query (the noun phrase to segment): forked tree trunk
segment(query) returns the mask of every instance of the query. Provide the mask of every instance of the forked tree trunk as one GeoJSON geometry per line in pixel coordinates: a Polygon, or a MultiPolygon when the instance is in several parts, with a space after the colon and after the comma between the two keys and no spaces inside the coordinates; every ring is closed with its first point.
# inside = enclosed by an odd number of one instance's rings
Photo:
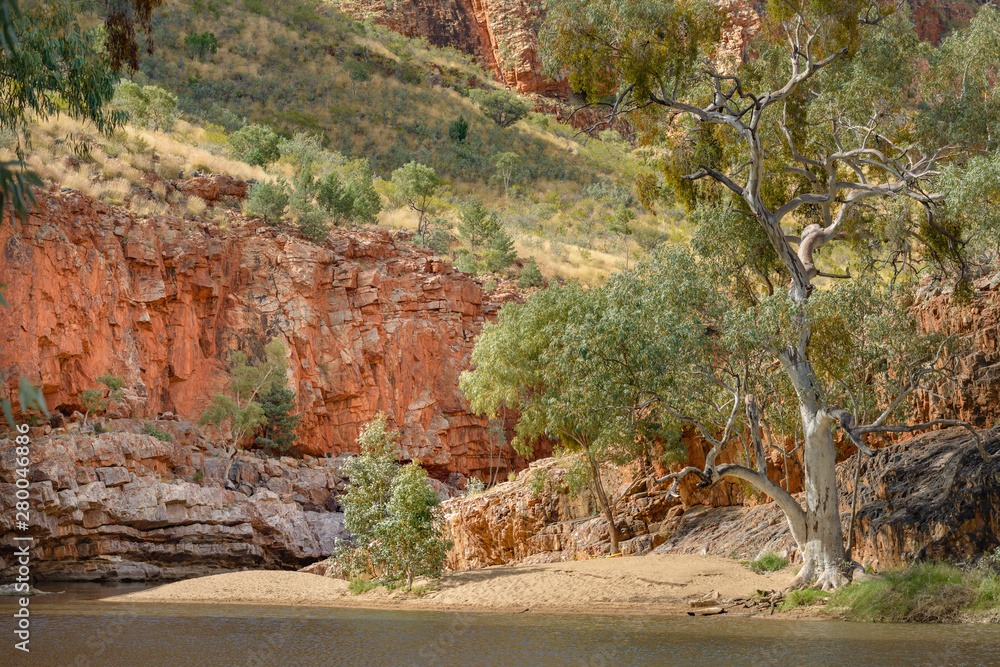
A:
{"type": "Polygon", "coordinates": [[[814,415],[804,420],[805,436],[804,454],[806,506],[806,532],[803,556],[804,564],[792,585],[812,583],[816,586],[825,589],[835,588],[847,582],[841,570],[845,563],[843,536],[840,518],[838,490],[836,476],[836,454],[829,419],[814,415]]]}
{"type": "Polygon", "coordinates": [[[597,494],[609,526],[609,533],[611,541],[611,555],[619,554],[619,538],[612,509],[609,502],[602,483],[598,464],[588,450],[585,454],[591,467],[593,477],[597,494]]]}

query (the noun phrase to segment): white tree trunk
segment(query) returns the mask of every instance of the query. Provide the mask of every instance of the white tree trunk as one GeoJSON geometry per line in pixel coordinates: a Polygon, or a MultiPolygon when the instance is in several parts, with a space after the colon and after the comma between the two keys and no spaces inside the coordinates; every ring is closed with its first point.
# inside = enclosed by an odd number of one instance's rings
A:
{"type": "Polygon", "coordinates": [[[828,590],[843,585],[847,581],[842,571],[845,559],[836,474],[836,454],[829,419],[814,414],[802,420],[805,430],[804,456],[806,505],[806,530],[803,566],[792,585],[813,583],[818,587],[828,590]]]}

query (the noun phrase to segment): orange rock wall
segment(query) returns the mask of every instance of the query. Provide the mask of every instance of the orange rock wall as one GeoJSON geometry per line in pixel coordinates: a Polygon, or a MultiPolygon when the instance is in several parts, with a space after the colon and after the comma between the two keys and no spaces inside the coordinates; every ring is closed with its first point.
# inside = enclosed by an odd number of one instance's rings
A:
{"type": "Polygon", "coordinates": [[[344,0],[340,3],[343,10],[358,18],[372,18],[377,22],[408,37],[425,37],[432,45],[453,47],[477,57],[482,65],[494,72],[498,80],[522,93],[537,93],[549,96],[565,97],[570,93],[567,81],[554,82],[542,76],[538,50],[537,30],[543,16],[543,3],[537,0],[404,0],[393,3],[391,10],[383,0],[344,0]]]}
{"type": "MultiPolygon", "coordinates": [[[[284,340],[289,350],[289,377],[299,399],[299,451],[318,455],[352,450],[360,427],[381,410],[402,433],[403,456],[420,461],[440,480],[453,473],[488,475],[491,462],[486,420],[471,414],[458,386],[458,376],[468,366],[474,338],[499,304],[486,302],[478,282],[383,230],[332,233],[324,247],[232,215],[231,231],[223,232],[213,224],[167,217],[146,220],[76,193],[44,196],[26,225],[8,219],[0,229],[0,277],[10,309],[0,309],[0,369],[3,395],[16,399],[17,378],[24,376],[43,388],[50,409],[80,410],[80,392],[97,386],[96,378],[107,370],[126,378],[128,411],[144,417],[168,410],[195,421],[213,394],[225,386],[224,361],[230,349],[257,351],[273,336],[284,340]]],[[[492,460],[503,476],[527,463],[507,449],[492,460]]]]}

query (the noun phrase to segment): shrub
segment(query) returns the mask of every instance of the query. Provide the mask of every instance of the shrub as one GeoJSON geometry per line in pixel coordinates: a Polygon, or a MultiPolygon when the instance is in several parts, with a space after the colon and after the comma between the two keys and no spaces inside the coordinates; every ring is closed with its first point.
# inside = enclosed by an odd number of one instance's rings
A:
{"type": "Polygon", "coordinates": [[[256,124],[246,126],[229,135],[229,143],[234,157],[255,166],[265,167],[279,159],[280,155],[280,137],[268,127],[256,124]]]}
{"type": "Polygon", "coordinates": [[[788,565],[788,559],[785,557],[773,552],[767,552],[748,564],[753,571],[759,574],[766,572],[772,572],[780,570],[788,565]]]}
{"type": "Polygon", "coordinates": [[[298,227],[300,232],[304,237],[317,244],[322,244],[326,240],[329,230],[327,219],[323,212],[315,208],[311,208],[299,214],[298,221],[298,227]]]}
{"type": "Polygon", "coordinates": [[[244,205],[244,213],[249,216],[262,218],[269,224],[275,224],[280,220],[289,204],[289,194],[287,185],[283,179],[276,181],[260,181],[249,188],[247,201],[244,205]]]}
{"type": "Polygon", "coordinates": [[[504,90],[485,91],[481,90],[470,91],[470,96],[479,106],[482,113],[496,123],[500,128],[507,128],[526,116],[531,108],[530,102],[521,99],[516,95],[504,90]]]}
{"type": "Polygon", "coordinates": [[[456,143],[462,143],[466,141],[469,126],[464,116],[461,115],[449,125],[449,138],[456,143]]]}
{"type": "Polygon", "coordinates": [[[170,434],[160,429],[152,422],[145,422],[142,429],[142,433],[154,437],[163,442],[171,442],[172,438],[170,434]]]}
{"type": "Polygon", "coordinates": [[[441,535],[442,513],[437,495],[429,485],[426,471],[414,462],[402,468],[397,461],[397,432],[389,430],[384,414],[380,414],[364,427],[358,439],[362,455],[348,460],[344,471],[351,483],[342,501],[345,512],[345,526],[352,536],[353,544],[340,546],[337,557],[347,571],[356,574],[365,573],[386,583],[405,579],[410,590],[415,576],[440,576],[449,544],[441,535]]]}
{"type": "Polygon", "coordinates": [[[521,271],[518,281],[519,287],[526,289],[530,287],[539,287],[543,285],[544,280],[534,257],[529,257],[521,271]]]}
{"type": "Polygon", "coordinates": [[[791,591],[785,598],[780,609],[785,610],[803,606],[813,606],[827,602],[830,598],[831,594],[816,588],[805,588],[791,591]]]}
{"type": "Polygon", "coordinates": [[[433,252],[438,255],[442,255],[448,252],[450,245],[450,237],[448,233],[441,230],[435,230],[427,241],[427,247],[433,252]]]}
{"type": "Polygon", "coordinates": [[[480,269],[480,265],[475,256],[470,253],[464,253],[457,258],[453,264],[455,269],[464,273],[473,274],[479,273],[480,269]]]}
{"type": "Polygon", "coordinates": [[[349,584],[349,589],[353,594],[358,595],[378,587],[377,583],[368,579],[360,578],[353,578],[349,584]]]}
{"type": "Polygon", "coordinates": [[[471,497],[479,495],[485,492],[485,485],[483,481],[476,477],[472,477],[467,482],[465,495],[471,497]]]}
{"type": "Polygon", "coordinates": [[[296,394],[292,390],[278,384],[272,384],[268,389],[259,395],[258,401],[262,408],[266,422],[261,426],[256,439],[256,444],[262,448],[277,452],[286,452],[297,439],[295,429],[301,417],[289,414],[295,407],[296,394]]]}
{"type": "Polygon", "coordinates": [[[967,572],[951,565],[932,563],[920,563],[903,570],[883,573],[882,579],[853,583],[834,592],[830,606],[843,609],[844,616],[850,620],[894,622],[944,622],[960,620],[967,614],[978,609],[991,609],[1000,605],[1000,579],[993,573],[967,572]]]}

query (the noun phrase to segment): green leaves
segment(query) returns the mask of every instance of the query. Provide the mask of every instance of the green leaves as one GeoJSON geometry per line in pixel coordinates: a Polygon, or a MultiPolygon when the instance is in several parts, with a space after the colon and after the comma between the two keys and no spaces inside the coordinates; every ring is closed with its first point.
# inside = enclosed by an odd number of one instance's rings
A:
{"type": "MultiPolygon", "coordinates": [[[[283,438],[287,438],[289,421],[269,422],[267,413],[261,403],[268,405],[273,416],[283,409],[283,399],[286,395],[277,390],[284,390],[287,382],[287,348],[280,340],[274,339],[265,346],[262,359],[252,364],[244,351],[232,351],[229,356],[229,367],[230,379],[228,393],[216,393],[211,404],[206,408],[199,419],[199,425],[224,426],[228,424],[228,438],[233,446],[239,447],[247,437],[268,424],[280,431],[283,438]],[[262,394],[269,395],[269,399],[261,399],[262,394]]],[[[289,426],[294,429],[294,422],[289,426]]]]}
{"type": "Polygon", "coordinates": [[[345,464],[344,471],[350,482],[346,495],[341,500],[345,513],[345,527],[352,535],[352,544],[340,546],[337,557],[350,573],[364,573],[390,582],[404,578],[411,584],[415,576],[440,576],[445,556],[450,544],[441,537],[442,517],[439,498],[429,484],[426,471],[415,462],[403,467],[397,461],[399,454],[397,447],[398,432],[389,430],[385,415],[380,413],[361,430],[358,440],[362,453],[345,464]]]}

